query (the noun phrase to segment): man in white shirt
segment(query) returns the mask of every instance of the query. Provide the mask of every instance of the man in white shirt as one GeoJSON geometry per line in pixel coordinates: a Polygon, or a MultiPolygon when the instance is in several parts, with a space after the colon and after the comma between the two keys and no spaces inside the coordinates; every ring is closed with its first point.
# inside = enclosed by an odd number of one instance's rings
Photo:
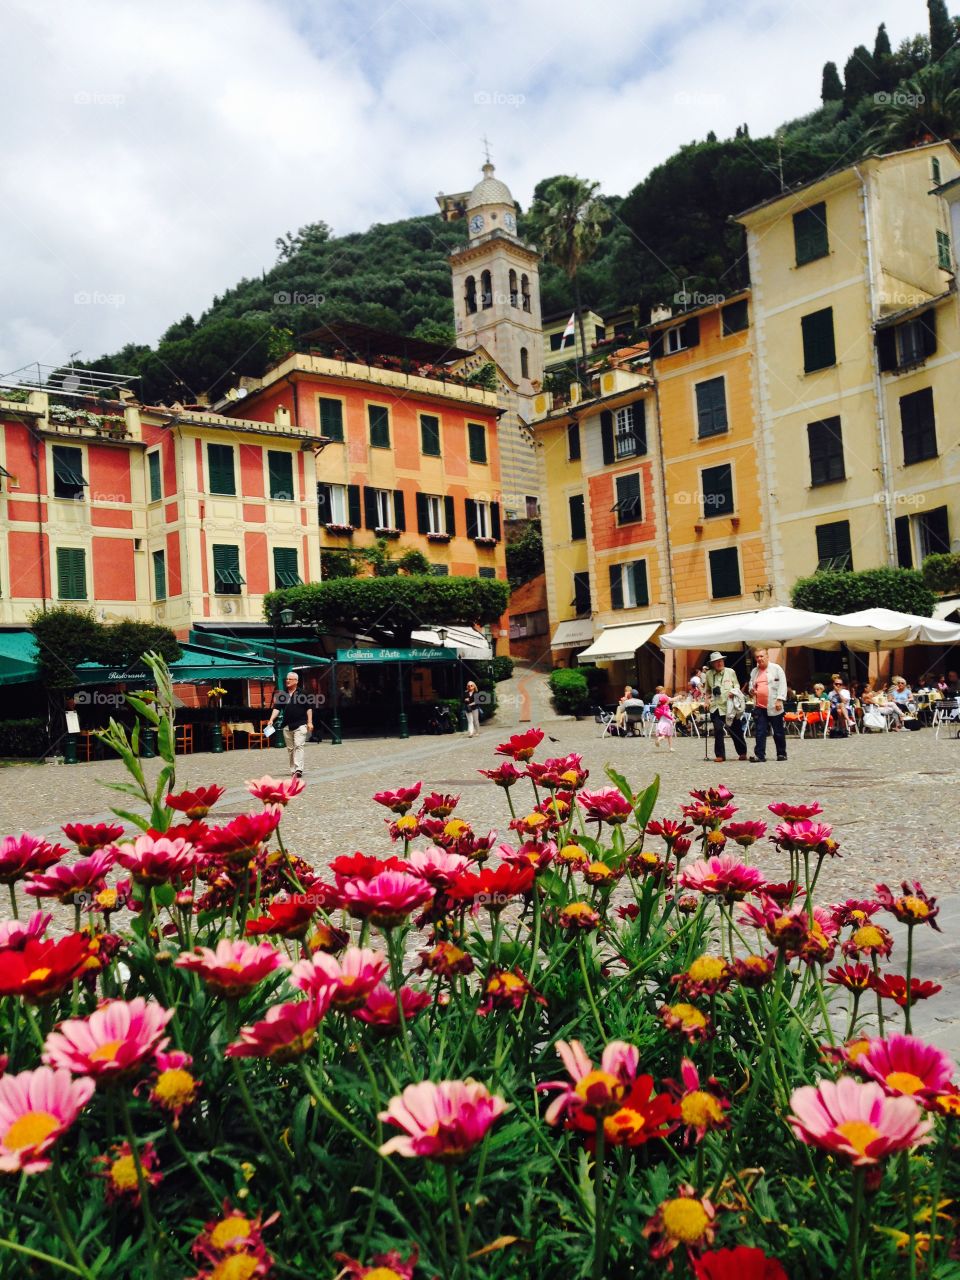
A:
{"type": "Polygon", "coordinates": [[[706,686],[714,732],[715,760],[722,763],[725,759],[725,729],[729,733],[740,760],[747,760],[747,748],[742,726],[741,716],[737,711],[738,698],[742,705],[742,697],[735,671],[725,666],[725,660],[722,653],[715,651],[709,655],[710,669],[706,677],[706,686]]]}
{"type": "Polygon", "coordinates": [[[784,705],[787,689],[785,672],[778,664],[770,663],[766,649],[759,648],[754,651],[755,665],[749,677],[748,692],[754,699],[755,750],[751,762],[765,762],[768,731],[773,733],[777,761],[787,760],[784,719],[784,705]]]}

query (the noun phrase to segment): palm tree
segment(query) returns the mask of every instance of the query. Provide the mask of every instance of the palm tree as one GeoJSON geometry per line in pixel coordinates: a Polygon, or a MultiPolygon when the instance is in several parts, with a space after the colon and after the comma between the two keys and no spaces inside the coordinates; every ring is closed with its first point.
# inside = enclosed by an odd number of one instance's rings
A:
{"type": "Polygon", "coordinates": [[[956,61],[952,60],[932,65],[911,78],[902,82],[887,96],[889,100],[882,119],[870,135],[885,150],[904,148],[933,140],[948,140],[960,137],[960,86],[956,61]]]}
{"type": "Polygon", "coordinates": [[[558,176],[546,183],[536,194],[528,216],[527,227],[540,248],[544,258],[561,269],[570,281],[574,298],[574,307],[584,359],[587,352],[578,277],[581,267],[593,257],[602,239],[604,227],[610,216],[609,211],[598,197],[599,183],[572,176],[558,176]]]}

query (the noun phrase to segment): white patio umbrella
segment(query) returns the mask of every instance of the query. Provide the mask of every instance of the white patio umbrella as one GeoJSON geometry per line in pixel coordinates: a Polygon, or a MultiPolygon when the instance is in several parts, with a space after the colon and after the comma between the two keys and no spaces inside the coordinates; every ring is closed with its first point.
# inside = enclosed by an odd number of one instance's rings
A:
{"type": "Polygon", "coordinates": [[[875,652],[882,648],[890,649],[920,644],[960,644],[960,625],[939,621],[935,619],[882,608],[870,608],[833,617],[822,647],[835,647],[841,642],[851,649],[866,652],[875,652]]]}
{"type": "Polygon", "coordinates": [[[690,620],[680,623],[672,632],[659,636],[659,642],[663,648],[695,650],[729,647],[733,645],[766,645],[780,647],[816,645],[820,638],[828,634],[833,620],[829,615],[782,606],[773,606],[767,609],[690,620]]]}

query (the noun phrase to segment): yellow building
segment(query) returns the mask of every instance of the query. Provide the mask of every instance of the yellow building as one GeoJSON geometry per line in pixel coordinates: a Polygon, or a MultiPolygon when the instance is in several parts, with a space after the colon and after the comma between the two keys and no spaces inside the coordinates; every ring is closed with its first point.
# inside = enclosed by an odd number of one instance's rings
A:
{"type": "Polygon", "coordinates": [[[897,563],[897,517],[900,491],[913,488],[913,463],[903,463],[899,398],[878,363],[875,331],[895,316],[909,314],[945,294],[952,275],[947,211],[942,201],[929,198],[931,187],[960,175],[959,155],[950,143],[933,144],[866,160],[742,213],[738,219],[747,230],[756,344],[758,414],[762,428],[763,490],[770,499],[770,574],[774,602],[787,602],[792,583],[822,567],[861,569],[897,563]]]}
{"type": "MultiPolygon", "coordinates": [[[[669,619],[672,623],[707,614],[732,612],[770,603],[767,555],[768,498],[761,476],[758,427],[754,407],[754,366],[749,293],[744,292],[656,323],[650,327],[650,352],[656,381],[665,495],[669,619]]],[[[667,683],[681,685],[686,680],[686,652],[667,652],[667,683]]]]}
{"type": "Polygon", "coordinates": [[[567,333],[571,316],[569,311],[563,310],[543,317],[543,366],[546,371],[554,370],[578,359],[582,362],[594,360],[597,345],[606,342],[607,330],[603,318],[592,310],[583,311],[584,338],[586,342],[586,353],[584,353],[579,326],[575,320],[572,333],[567,333]]]}

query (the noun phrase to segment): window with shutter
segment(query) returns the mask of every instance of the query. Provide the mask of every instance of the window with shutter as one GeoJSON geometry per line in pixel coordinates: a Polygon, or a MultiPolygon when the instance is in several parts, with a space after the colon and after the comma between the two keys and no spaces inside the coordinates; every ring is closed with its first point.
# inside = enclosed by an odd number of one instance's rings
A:
{"type": "Polygon", "coordinates": [[[749,315],[747,299],[742,299],[721,308],[722,336],[726,337],[749,328],[749,315]]]}
{"type": "Polygon", "coordinates": [[[632,473],[627,475],[616,477],[616,501],[612,510],[617,514],[617,525],[642,521],[643,516],[639,473],[632,473]]]}
{"type": "Polygon", "coordinates": [[[490,505],[487,501],[474,501],[476,528],[475,538],[488,538],[492,536],[492,527],[490,505]]]}
{"type": "Polygon", "coordinates": [[[441,534],[445,533],[444,520],[444,508],[443,497],[436,495],[424,495],[425,499],[426,521],[426,526],[423,532],[434,534],[441,534]]]}
{"type": "Polygon", "coordinates": [[[910,517],[905,515],[894,519],[897,557],[898,568],[913,568],[913,560],[910,517]]]}
{"type": "Polygon", "coordinates": [[[58,589],[59,598],[65,600],[87,600],[85,552],[82,548],[69,548],[59,547],[56,552],[58,589]]]}
{"type": "Polygon", "coordinates": [[[159,449],[148,454],[148,467],[150,502],[156,502],[162,500],[161,456],[159,449]]]}
{"type": "Polygon", "coordinates": [[[845,476],[844,458],[840,416],[809,423],[807,427],[811,477],[811,485],[815,487],[844,480],[845,476]]]}
{"type": "Polygon", "coordinates": [[[438,576],[449,576],[449,567],[447,564],[435,563],[431,563],[431,574],[438,576]]]}
{"type": "Polygon", "coordinates": [[[645,607],[649,602],[647,583],[647,568],[645,559],[632,562],[609,566],[611,594],[611,608],[615,609],[645,607]]]}
{"type": "Polygon", "coordinates": [[[371,447],[390,449],[389,411],[385,406],[373,405],[368,405],[369,439],[371,447]]]}
{"type": "Polygon", "coordinates": [[[466,527],[466,534],[467,538],[475,538],[480,535],[478,534],[477,511],[477,503],[472,499],[466,498],[465,503],[466,527]]]}
{"type": "Polygon", "coordinates": [[[712,598],[717,599],[731,598],[742,594],[739,560],[737,549],[733,547],[713,550],[709,552],[708,558],[712,598]]]}
{"type": "Polygon", "coordinates": [[[928,387],[900,398],[900,408],[904,461],[904,465],[911,465],[938,456],[934,408],[933,389],[928,387]]]}
{"type": "Polygon", "coordinates": [[[584,540],[586,536],[585,513],[585,501],[583,493],[569,496],[570,535],[572,541],[584,540]]]}
{"type": "Polygon", "coordinates": [[[295,548],[273,547],[273,554],[275,589],[302,585],[298,567],[298,553],[295,548]]]}
{"type": "Polygon", "coordinates": [[[573,573],[573,588],[574,594],[571,603],[578,616],[591,613],[591,599],[589,573],[584,572],[573,573]]]}
{"type": "Polygon", "coordinates": [[[829,251],[825,202],[821,202],[794,215],[793,219],[796,259],[796,266],[801,266],[809,262],[827,255],[829,251]]]}
{"type": "Polygon", "coordinates": [[[437,416],[420,414],[421,451],[423,455],[440,457],[441,453],[440,440],[440,421],[437,416]]]}
{"type": "Polygon", "coordinates": [[[728,430],[728,422],[725,392],[725,378],[721,376],[695,384],[698,424],[698,437],[702,439],[724,433],[728,430]]]}
{"type": "Polygon", "coordinates": [[[949,233],[937,229],[936,235],[938,266],[945,271],[952,271],[953,268],[949,233]]]}
{"type": "Polygon", "coordinates": [[[615,416],[615,458],[619,460],[638,455],[639,450],[635,429],[634,405],[627,405],[617,410],[615,416]]]}
{"type": "Polygon", "coordinates": [[[211,494],[236,496],[234,453],[232,445],[211,444],[207,446],[209,477],[209,490],[211,494]]]}
{"type": "Polygon", "coordinates": [[[445,517],[445,532],[452,537],[456,535],[456,523],[454,498],[450,495],[446,495],[444,499],[445,517]]]}
{"type": "Polygon", "coordinates": [[[292,455],[284,451],[267,450],[270,499],[280,501],[294,501],[293,460],[292,455]]]}
{"type": "Polygon", "coordinates": [[[853,571],[850,525],[848,520],[827,523],[816,527],[816,534],[818,561],[817,570],[838,571],[853,571]]]}
{"type": "Polygon", "coordinates": [[[567,431],[568,461],[581,460],[581,444],[580,427],[579,422],[573,422],[568,424],[567,431]]]}
{"type": "Polygon", "coordinates": [[[83,474],[83,454],[80,448],[58,445],[54,445],[52,451],[54,486],[54,497],[69,500],[82,500],[87,483],[83,474]]]}
{"type": "Polygon", "coordinates": [[[496,577],[496,569],[492,567],[480,567],[478,570],[478,578],[495,579],[496,577]]]}
{"type": "Polygon", "coordinates": [[[354,529],[358,529],[361,524],[361,509],[360,486],[352,484],[347,486],[348,522],[354,529]]]}
{"type": "Polygon", "coordinates": [[[500,503],[495,502],[490,502],[491,535],[499,542],[501,535],[500,503]]]}
{"type": "Polygon", "coordinates": [[[734,510],[732,463],[712,467],[701,470],[701,483],[704,518],[733,515],[734,510]]]}
{"type": "Polygon", "coordinates": [[[326,483],[319,483],[317,487],[318,493],[318,518],[320,524],[334,524],[341,525],[352,524],[348,508],[346,486],[326,483]]]}
{"type": "Polygon", "coordinates": [[[802,317],[801,324],[805,374],[836,365],[836,355],[832,308],[826,308],[802,317]]]}
{"type": "Polygon", "coordinates": [[[921,561],[931,554],[949,553],[951,551],[948,509],[945,505],[915,516],[918,535],[918,548],[921,561]]]}
{"type": "Polygon", "coordinates": [[[404,492],[399,489],[393,490],[393,512],[395,527],[401,531],[406,531],[404,492]]]}
{"type": "Polygon", "coordinates": [[[212,548],[214,577],[214,593],[226,595],[239,595],[245,580],[240,573],[239,547],[228,544],[214,544],[212,548]]]}
{"type": "Polygon", "coordinates": [[[166,601],[167,595],[165,561],[165,554],[162,550],[152,551],[152,561],[154,581],[154,597],[157,602],[166,601]]]}
{"type": "Polygon", "coordinates": [[[604,465],[611,465],[614,460],[614,438],[613,415],[609,410],[602,410],[600,416],[600,422],[602,453],[604,465]]]}
{"type": "Polygon", "coordinates": [[[469,459],[472,463],[487,464],[486,430],[482,424],[467,423],[469,459]]]}
{"type": "Polygon", "coordinates": [[[343,402],[338,399],[320,396],[318,398],[320,431],[321,435],[334,442],[343,442],[344,438],[343,411],[343,402]]]}

